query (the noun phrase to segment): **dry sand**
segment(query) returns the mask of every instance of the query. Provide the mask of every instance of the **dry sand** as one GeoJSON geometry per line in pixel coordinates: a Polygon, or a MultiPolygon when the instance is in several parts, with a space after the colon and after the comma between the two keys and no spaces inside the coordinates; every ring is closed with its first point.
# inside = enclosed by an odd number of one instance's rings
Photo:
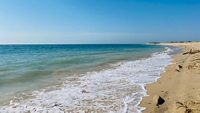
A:
{"type": "Polygon", "coordinates": [[[148,93],[149,96],[144,97],[142,103],[141,101],[141,106],[146,107],[146,110],[142,112],[145,113],[200,113],[200,52],[196,51],[200,49],[200,43],[196,42],[197,43],[164,43],[161,45],[169,45],[176,46],[184,48],[182,53],[175,56],[174,59],[173,64],[172,64],[166,68],[166,72],[163,73],[161,77],[156,83],[150,84],[146,86],[148,93]],[[159,95],[161,97],[160,105],[157,106],[158,99],[159,95]],[[166,102],[163,103],[161,102],[162,98],[166,102]],[[186,53],[183,55],[184,52],[188,52],[186,53]]]}

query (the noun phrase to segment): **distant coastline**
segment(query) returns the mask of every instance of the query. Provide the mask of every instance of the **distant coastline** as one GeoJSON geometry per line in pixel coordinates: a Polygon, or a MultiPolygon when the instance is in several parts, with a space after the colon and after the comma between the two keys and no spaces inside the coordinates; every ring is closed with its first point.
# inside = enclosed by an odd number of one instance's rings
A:
{"type": "Polygon", "coordinates": [[[173,43],[189,43],[200,42],[198,41],[170,41],[166,42],[148,42],[147,44],[159,45],[173,43]]]}

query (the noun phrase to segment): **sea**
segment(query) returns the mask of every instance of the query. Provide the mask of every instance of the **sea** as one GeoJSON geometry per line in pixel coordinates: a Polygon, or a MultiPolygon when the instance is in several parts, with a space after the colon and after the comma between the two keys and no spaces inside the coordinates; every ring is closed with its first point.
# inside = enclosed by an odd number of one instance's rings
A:
{"type": "Polygon", "coordinates": [[[60,44],[56,45],[50,44],[45,45],[39,44],[41,45],[0,45],[0,113],[141,113],[145,108],[139,106],[143,96],[147,96],[147,92],[145,88],[145,85],[156,81],[164,71],[166,66],[172,63],[172,56],[181,50],[178,48],[158,45],[138,44],[60,44]]]}

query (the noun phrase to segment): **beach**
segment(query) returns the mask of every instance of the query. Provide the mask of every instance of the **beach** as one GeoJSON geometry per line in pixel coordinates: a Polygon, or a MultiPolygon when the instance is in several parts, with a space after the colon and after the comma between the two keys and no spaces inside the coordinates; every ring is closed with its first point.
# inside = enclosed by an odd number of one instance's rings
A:
{"type": "Polygon", "coordinates": [[[5,100],[1,99],[0,112],[4,113],[11,112],[25,112],[38,113],[47,112],[51,113],[76,112],[82,112],[89,113],[93,112],[102,113],[140,113],[144,111],[146,113],[163,113],[166,111],[170,113],[176,112],[167,110],[177,110],[173,103],[176,98],[175,105],[180,105],[179,110],[183,109],[188,110],[189,108],[187,104],[195,104],[198,108],[198,104],[195,100],[187,101],[183,101],[189,93],[194,94],[198,89],[198,82],[194,82],[199,78],[190,78],[187,74],[198,77],[196,73],[198,74],[199,67],[195,62],[199,62],[197,51],[199,44],[190,43],[178,44],[164,43],[160,45],[139,44],[125,45],[43,45],[0,46],[1,53],[6,53],[1,55],[1,80],[3,81],[0,90],[5,93],[1,95],[5,100]],[[162,102],[156,103],[156,99],[160,99],[162,102]],[[188,94],[184,93],[189,90],[191,90],[188,94]],[[23,53],[16,52],[23,50],[23,53]],[[186,83],[192,81],[193,84],[186,83]],[[180,53],[182,49],[182,47],[184,52],[180,53]],[[191,60],[194,64],[190,64],[191,60]],[[9,95],[11,91],[13,94],[9,95]]]}
{"type": "Polygon", "coordinates": [[[179,47],[183,49],[181,53],[178,54],[173,57],[173,63],[166,68],[164,73],[162,75],[161,73],[161,77],[157,82],[147,85],[146,87],[148,96],[145,96],[142,101],[140,105],[146,108],[143,112],[144,113],[199,113],[200,111],[200,79],[200,47],[200,43],[198,42],[192,42],[190,43],[161,43],[161,45],[174,46],[179,47]]]}

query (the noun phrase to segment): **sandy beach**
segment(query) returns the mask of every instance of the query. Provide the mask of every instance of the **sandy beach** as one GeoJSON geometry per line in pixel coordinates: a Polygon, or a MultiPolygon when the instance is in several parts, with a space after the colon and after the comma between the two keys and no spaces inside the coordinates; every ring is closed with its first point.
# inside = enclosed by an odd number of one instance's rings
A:
{"type": "Polygon", "coordinates": [[[200,43],[198,42],[193,42],[189,43],[162,43],[162,45],[178,46],[179,47],[183,48],[183,52],[179,54],[174,56],[174,60],[172,64],[167,67],[165,72],[161,75],[161,77],[157,82],[150,84],[146,86],[147,92],[149,96],[144,97],[142,103],[141,101],[141,106],[145,107],[146,109],[142,112],[147,113],[200,113],[200,59],[200,43]]]}

